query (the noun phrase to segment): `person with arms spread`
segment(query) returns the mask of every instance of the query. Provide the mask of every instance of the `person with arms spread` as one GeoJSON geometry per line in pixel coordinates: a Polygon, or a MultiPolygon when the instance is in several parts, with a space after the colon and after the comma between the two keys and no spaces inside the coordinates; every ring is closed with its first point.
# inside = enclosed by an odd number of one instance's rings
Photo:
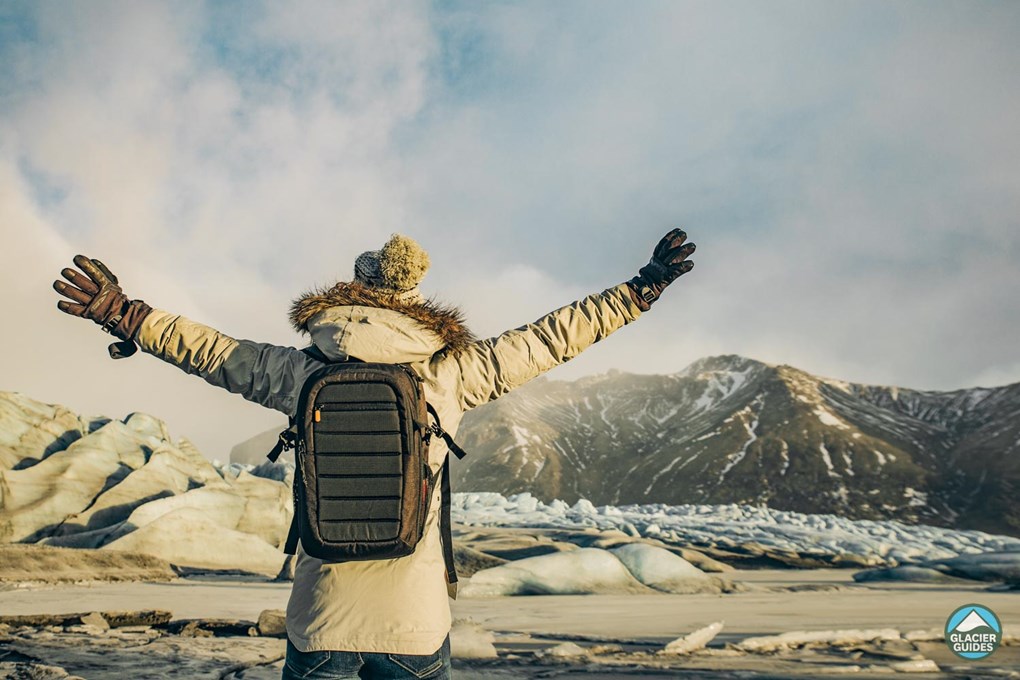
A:
{"type": "MultiPolygon", "coordinates": [[[[354,280],[307,293],[293,303],[290,318],[297,332],[307,333],[318,354],[333,362],[352,360],[407,365],[422,379],[425,395],[447,432],[454,435],[464,413],[499,397],[573,357],[645,313],[671,283],[694,266],[688,258],[696,249],[682,230],[674,229],[657,244],[650,260],[632,279],[549,313],[535,322],[485,340],[477,340],[468,330],[459,311],[424,298],[417,287],[430,266],[427,253],[412,239],[395,234],[380,250],[364,253],[355,261],[354,280]]],[[[439,484],[433,489],[423,536],[412,554],[400,558],[330,563],[299,552],[287,614],[288,646],[283,678],[449,678],[450,674],[448,585],[439,531],[439,484]]],[[[122,341],[110,346],[111,357],[131,356],[136,347],[232,393],[294,417],[300,390],[309,376],[324,365],[310,353],[293,348],[235,339],[212,328],[127,297],[112,272],[99,261],[78,254],[53,287],[66,298],[57,304],[62,312],[91,320],[122,341]]],[[[444,440],[435,437],[428,451],[428,466],[438,475],[449,452],[444,440]]]]}

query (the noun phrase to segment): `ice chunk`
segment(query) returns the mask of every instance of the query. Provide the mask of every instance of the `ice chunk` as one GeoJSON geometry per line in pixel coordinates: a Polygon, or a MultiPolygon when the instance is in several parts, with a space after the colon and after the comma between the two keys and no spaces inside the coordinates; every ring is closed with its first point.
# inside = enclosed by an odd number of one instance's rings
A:
{"type": "Polygon", "coordinates": [[[140,412],[136,412],[128,415],[123,422],[130,429],[141,435],[153,438],[157,442],[166,442],[170,441],[170,436],[166,424],[161,420],[153,416],[140,412]]]}
{"type": "Polygon", "coordinates": [[[280,573],[285,557],[283,553],[256,536],[227,528],[206,518],[205,513],[198,508],[183,507],[162,515],[138,529],[104,546],[103,550],[117,550],[155,555],[177,566],[203,570],[236,570],[273,577],[280,573]]]}
{"type": "Polygon", "coordinates": [[[451,657],[461,659],[496,658],[497,654],[494,644],[494,634],[471,621],[455,621],[450,632],[451,657]]]}
{"type": "Polygon", "coordinates": [[[586,655],[589,651],[573,642],[565,642],[542,651],[541,656],[564,657],[574,657],[586,655]]]}
{"type": "Polygon", "coordinates": [[[659,652],[661,654],[688,654],[694,651],[702,649],[723,630],[724,623],[720,621],[696,630],[686,636],[677,639],[667,644],[664,649],[659,652]]]}
{"type": "Polygon", "coordinates": [[[681,557],[665,549],[642,543],[635,542],[610,550],[621,561],[636,579],[645,585],[666,592],[697,592],[709,577],[703,572],[681,557]]]}
{"type": "Polygon", "coordinates": [[[930,673],[938,672],[941,670],[936,663],[929,659],[920,659],[916,660],[911,660],[889,663],[889,667],[898,672],[917,673],[930,673]]]}
{"type": "Polygon", "coordinates": [[[513,503],[517,512],[524,513],[530,513],[536,511],[538,504],[538,500],[529,493],[525,492],[510,497],[508,500],[513,503]]]}
{"type": "Polygon", "coordinates": [[[982,553],[962,555],[954,558],[938,560],[929,564],[929,566],[952,575],[985,581],[1002,581],[1008,583],[1020,583],[1020,552],[982,552],[982,553]]]}
{"type": "Polygon", "coordinates": [[[845,646],[877,641],[901,640],[898,630],[892,629],[872,629],[862,630],[852,629],[850,630],[794,631],[777,635],[746,638],[737,644],[737,648],[747,652],[764,653],[787,648],[793,648],[816,645],[833,646],[845,646]]]}
{"type": "Polygon", "coordinates": [[[548,507],[548,511],[554,514],[560,515],[565,513],[569,509],[569,505],[568,505],[563,501],[558,499],[554,499],[548,507]]]}
{"type": "Polygon", "coordinates": [[[476,572],[461,590],[464,597],[483,597],[521,595],[618,593],[648,592],[644,586],[635,579],[619,559],[608,551],[595,548],[584,548],[573,551],[553,553],[524,559],[476,572]]]}

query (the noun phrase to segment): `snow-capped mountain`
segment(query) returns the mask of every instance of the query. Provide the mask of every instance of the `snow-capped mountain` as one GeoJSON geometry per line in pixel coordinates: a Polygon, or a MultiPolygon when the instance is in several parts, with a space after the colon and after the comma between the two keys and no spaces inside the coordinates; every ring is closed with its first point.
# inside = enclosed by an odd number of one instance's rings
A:
{"type": "Polygon", "coordinates": [[[861,519],[889,518],[1020,535],[1020,385],[939,392],[859,385],[816,377],[789,366],[772,366],[736,355],[701,359],[678,374],[661,376],[612,373],[571,382],[540,380],[466,415],[457,438],[470,455],[454,464],[454,489],[511,493],[527,491],[544,500],[586,498],[597,504],[649,503],[745,503],[810,513],[830,513],[861,519]]]}

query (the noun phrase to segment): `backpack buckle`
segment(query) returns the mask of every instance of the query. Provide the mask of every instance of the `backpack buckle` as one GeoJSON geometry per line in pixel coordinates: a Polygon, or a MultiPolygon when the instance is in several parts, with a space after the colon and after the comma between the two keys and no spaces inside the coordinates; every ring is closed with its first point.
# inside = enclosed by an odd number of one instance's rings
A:
{"type": "Polygon", "coordinates": [[[283,431],[279,434],[279,441],[284,451],[294,448],[294,442],[296,435],[292,430],[288,429],[283,431]]]}
{"type": "Polygon", "coordinates": [[[285,451],[295,448],[295,441],[297,437],[296,433],[293,428],[289,428],[280,432],[277,442],[273,448],[267,456],[270,461],[275,463],[281,454],[285,451]]]}

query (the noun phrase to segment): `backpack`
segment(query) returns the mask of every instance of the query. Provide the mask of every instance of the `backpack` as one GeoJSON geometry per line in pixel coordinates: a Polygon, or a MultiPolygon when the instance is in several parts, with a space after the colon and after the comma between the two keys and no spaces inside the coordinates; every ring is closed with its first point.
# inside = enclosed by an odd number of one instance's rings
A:
{"type": "Polygon", "coordinates": [[[423,535],[436,477],[441,476],[440,531],[448,582],[453,589],[457,581],[453,556],[450,514],[449,456],[444,462],[440,475],[433,475],[428,464],[428,449],[432,436],[441,436],[455,455],[462,459],[465,453],[442,428],[435,409],[425,401],[423,381],[408,365],[349,361],[333,364],[314,346],[301,351],[326,364],[309,376],[301,388],[296,414],[267,458],[275,462],[283,451],[295,447],[294,514],[284,552],[295,555],[299,539],[306,554],[328,561],[377,560],[411,555],[423,535]]]}

